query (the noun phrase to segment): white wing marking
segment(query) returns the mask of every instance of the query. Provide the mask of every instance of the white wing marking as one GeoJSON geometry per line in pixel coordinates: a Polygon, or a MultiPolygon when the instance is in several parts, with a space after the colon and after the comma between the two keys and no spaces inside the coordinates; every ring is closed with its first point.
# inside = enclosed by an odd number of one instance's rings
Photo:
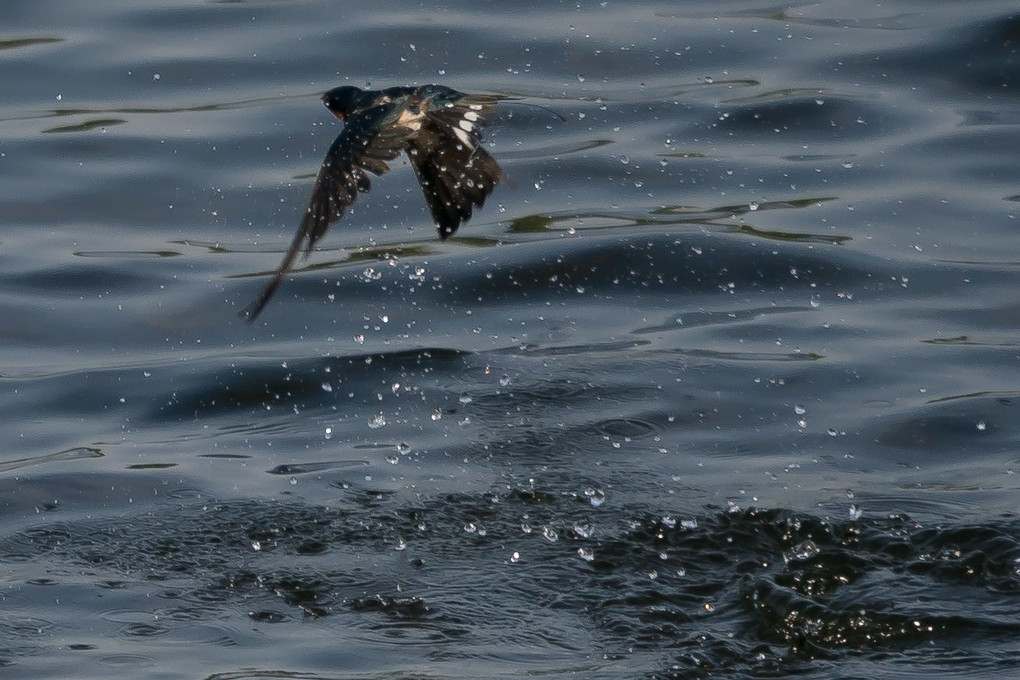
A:
{"type": "Polygon", "coordinates": [[[460,141],[467,147],[472,148],[473,146],[471,139],[467,132],[459,127],[457,128],[452,128],[454,132],[460,141]]]}

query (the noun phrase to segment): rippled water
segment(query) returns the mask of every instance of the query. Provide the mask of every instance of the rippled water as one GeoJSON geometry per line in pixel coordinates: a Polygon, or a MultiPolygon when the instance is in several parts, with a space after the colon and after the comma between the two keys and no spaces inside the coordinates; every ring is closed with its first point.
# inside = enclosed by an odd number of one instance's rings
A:
{"type": "Polygon", "coordinates": [[[677,677],[1004,677],[1020,666],[1020,518],[1017,513],[1020,262],[1020,14],[1011,2],[638,3],[359,4],[314,2],[10,2],[0,7],[0,257],[0,518],[0,675],[23,678],[677,677]],[[509,179],[455,239],[438,241],[410,169],[399,162],[325,238],[253,326],[236,316],[265,284],[293,235],[322,155],[339,130],[317,96],[337,84],[379,87],[428,82],[511,96],[486,136],[509,179]]]}

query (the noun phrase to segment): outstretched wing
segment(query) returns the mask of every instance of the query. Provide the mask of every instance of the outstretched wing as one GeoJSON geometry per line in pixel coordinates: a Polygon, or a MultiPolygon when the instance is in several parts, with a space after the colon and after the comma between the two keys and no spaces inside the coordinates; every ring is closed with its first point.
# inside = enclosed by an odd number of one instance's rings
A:
{"type": "Polygon", "coordinates": [[[259,296],[244,312],[250,322],[257,317],[281,283],[300,251],[304,249],[306,256],[331,225],[339,221],[345,211],[354,201],[359,191],[369,191],[370,182],[366,170],[380,176],[390,170],[385,161],[395,159],[407,145],[413,129],[396,123],[398,108],[397,103],[389,103],[361,111],[348,117],[343,129],[328,151],[319,170],[304,217],[292,242],[272,279],[259,296]]]}
{"type": "Polygon", "coordinates": [[[465,95],[454,101],[446,100],[428,111],[419,133],[410,143],[408,154],[441,237],[446,239],[471,217],[474,206],[481,207],[503,175],[499,165],[481,145],[481,130],[500,98],[495,96],[465,95]]]}

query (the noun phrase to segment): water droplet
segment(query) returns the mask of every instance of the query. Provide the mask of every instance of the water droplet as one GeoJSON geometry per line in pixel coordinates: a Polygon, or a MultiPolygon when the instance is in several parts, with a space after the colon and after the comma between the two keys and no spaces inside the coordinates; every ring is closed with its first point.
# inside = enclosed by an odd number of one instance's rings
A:
{"type": "Polygon", "coordinates": [[[752,201],[749,205],[749,210],[753,212],[753,211],[757,211],[759,209],[759,205],[756,201],[752,201]]]}
{"type": "Polygon", "coordinates": [[[518,551],[514,551],[511,555],[510,560],[511,563],[516,564],[520,559],[520,555],[518,551]]]}
{"type": "Polygon", "coordinates": [[[328,440],[332,438],[332,427],[328,425],[325,429],[324,438],[328,440]]]}
{"type": "Polygon", "coordinates": [[[588,487],[584,491],[584,495],[589,499],[589,503],[594,507],[599,507],[605,502],[606,496],[605,492],[603,490],[588,487]]]}
{"type": "Polygon", "coordinates": [[[367,423],[369,428],[374,430],[384,427],[387,423],[385,416],[383,412],[379,412],[374,416],[369,419],[367,423]]]}
{"type": "Polygon", "coordinates": [[[406,550],[407,545],[405,539],[398,537],[395,544],[394,549],[397,551],[402,551],[406,550]]]}
{"type": "Polygon", "coordinates": [[[499,385],[502,387],[508,387],[511,383],[511,378],[507,375],[504,374],[499,380],[499,385]]]}
{"type": "Polygon", "coordinates": [[[812,558],[820,553],[820,549],[810,540],[806,540],[792,547],[784,553],[784,560],[787,562],[795,560],[807,560],[812,558]]]}
{"type": "Polygon", "coordinates": [[[459,398],[459,402],[466,405],[472,403],[473,399],[468,393],[462,393],[459,398]]]}
{"type": "Polygon", "coordinates": [[[979,421],[976,426],[979,431],[985,431],[987,427],[986,422],[983,420],[979,421]]]}
{"type": "Polygon", "coordinates": [[[441,419],[443,414],[441,410],[437,408],[432,413],[430,416],[431,420],[437,421],[441,419]]]}
{"type": "Polygon", "coordinates": [[[326,392],[331,392],[334,390],[333,389],[332,385],[324,381],[321,385],[322,390],[326,392]]]}
{"type": "Polygon", "coordinates": [[[591,549],[583,547],[578,547],[577,552],[578,556],[583,560],[587,562],[591,562],[595,559],[594,551],[591,549]]]}
{"type": "Polygon", "coordinates": [[[848,516],[851,521],[855,521],[859,519],[863,514],[863,509],[856,505],[850,505],[848,512],[848,516]]]}
{"type": "Polygon", "coordinates": [[[295,486],[298,484],[298,480],[295,476],[291,476],[289,480],[290,485],[295,486]]]}
{"type": "Polygon", "coordinates": [[[698,527],[698,523],[696,519],[685,519],[681,520],[680,524],[683,529],[690,531],[695,529],[698,527]]]}
{"type": "Polygon", "coordinates": [[[546,540],[550,542],[557,542],[559,537],[557,532],[552,528],[547,525],[542,527],[542,535],[546,540]]]}
{"type": "Polygon", "coordinates": [[[677,521],[671,516],[663,516],[661,519],[661,523],[668,528],[675,528],[677,521]]]}
{"type": "Polygon", "coordinates": [[[806,409],[802,406],[798,404],[794,406],[794,411],[796,415],[802,415],[806,414],[806,409]]]}
{"type": "Polygon", "coordinates": [[[594,535],[595,529],[593,524],[584,522],[576,522],[573,526],[573,530],[578,537],[586,539],[590,538],[594,535]]]}
{"type": "Polygon", "coordinates": [[[251,546],[254,551],[261,551],[261,546],[262,548],[260,541],[251,541],[251,546]]]}
{"type": "Polygon", "coordinates": [[[401,442],[396,445],[396,449],[399,454],[403,455],[407,455],[412,449],[410,445],[405,442],[401,442]]]}

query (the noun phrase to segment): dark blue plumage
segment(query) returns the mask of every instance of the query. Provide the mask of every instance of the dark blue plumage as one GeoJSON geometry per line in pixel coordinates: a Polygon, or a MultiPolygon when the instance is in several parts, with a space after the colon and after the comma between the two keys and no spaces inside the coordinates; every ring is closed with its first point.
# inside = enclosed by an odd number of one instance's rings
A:
{"type": "Polygon", "coordinates": [[[263,309],[302,249],[307,255],[332,224],[338,221],[359,193],[370,189],[371,183],[367,172],[380,176],[389,171],[388,163],[405,151],[416,174],[441,238],[447,238],[471,217],[474,207],[481,207],[501,178],[501,171],[495,160],[480,144],[480,132],[501,97],[490,95],[469,95],[438,85],[427,85],[419,87],[395,87],[373,91],[344,85],[323,94],[322,101],[335,116],[345,122],[344,128],[329,149],[318,173],[306,211],[295,237],[270,283],[246,311],[249,320],[253,320],[263,309]]]}

